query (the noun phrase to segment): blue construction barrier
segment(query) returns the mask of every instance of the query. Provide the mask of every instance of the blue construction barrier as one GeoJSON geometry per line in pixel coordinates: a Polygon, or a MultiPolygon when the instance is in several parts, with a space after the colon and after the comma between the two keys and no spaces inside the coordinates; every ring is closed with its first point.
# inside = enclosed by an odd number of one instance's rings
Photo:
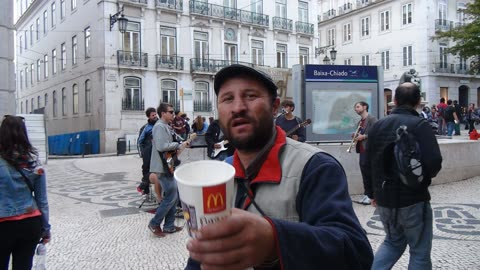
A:
{"type": "Polygon", "coordinates": [[[64,134],[49,136],[48,137],[49,155],[75,155],[88,154],[98,154],[100,149],[100,130],[91,130],[89,131],[84,131],[73,133],[64,134]]]}

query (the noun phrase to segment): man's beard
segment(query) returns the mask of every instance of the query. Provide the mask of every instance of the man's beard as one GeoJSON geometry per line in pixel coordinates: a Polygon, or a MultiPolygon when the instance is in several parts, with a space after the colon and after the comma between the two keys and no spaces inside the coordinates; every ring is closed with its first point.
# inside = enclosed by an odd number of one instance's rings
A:
{"type": "Polygon", "coordinates": [[[225,135],[235,148],[239,150],[247,152],[251,152],[256,151],[264,147],[264,145],[271,139],[274,124],[273,117],[269,117],[268,113],[263,115],[257,122],[253,119],[245,115],[241,117],[248,120],[250,124],[254,124],[253,128],[253,132],[247,137],[241,138],[234,138],[231,134],[231,130],[229,129],[231,126],[231,122],[236,118],[232,118],[227,124],[227,128],[220,122],[221,128],[225,131],[225,135]]]}

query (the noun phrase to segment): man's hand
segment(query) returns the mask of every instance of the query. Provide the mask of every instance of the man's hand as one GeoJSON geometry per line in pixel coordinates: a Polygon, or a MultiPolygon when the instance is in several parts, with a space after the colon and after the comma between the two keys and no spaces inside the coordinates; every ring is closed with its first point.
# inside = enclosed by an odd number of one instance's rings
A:
{"type": "Polygon", "coordinates": [[[214,145],[214,146],[215,149],[219,149],[223,146],[221,144],[217,143],[215,144],[214,145]]]}
{"type": "Polygon", "coordinates": [[[361,134],[357,136],[355,140],[356,141],[361,141],[365,140],[366,136],[363,134],[361,134]]]}
{"type": "Polygon", "coordinates": [[[197,239],[190,240],[187,245],[191,258],[200,262],[203,270],[217,270],[221,269],[230,270],[242,270],[268,261],[272,261],[277,258],[275,247],[275,239],[272,225],[263,217],[238,209],[232,209],[232,215],[216,223],[210,224],[201,228],[197,234],[197,239]]]}
{"type": "Polygon", "coordinates": [[[371,199],[371,204],[373,207],[377,207],[377,204],[375,199],[371,199]]]}

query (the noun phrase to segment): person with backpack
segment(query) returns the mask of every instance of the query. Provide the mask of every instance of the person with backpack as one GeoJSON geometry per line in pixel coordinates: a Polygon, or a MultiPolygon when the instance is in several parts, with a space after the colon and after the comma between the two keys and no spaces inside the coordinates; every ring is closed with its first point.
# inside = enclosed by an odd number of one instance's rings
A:
{"type": "Polygon", "coordinates": [[[285,113],[276,118],[275,122],[277,126],[281,127],[286,133],[290,133],[290,131],[295,130],[288,137],[300,142],[305,142],[306,138],[305,131],[305,127],[299,127],[296,131],[295,129],[302,123],[302,119],[294,115],[293,112],[295,108],[294,102],[290,100],[284,100],[281,104],[282,109],[285,113]]]}
{"type": "MultiPolygon", "coordinates": [[[[137,145],[139,145],[140,153],[141,158],[142,156],[142,179],[141,184],[137,187],[137,191],[141,192],[143,194],[149,194],[150,190],[149,189],[150,182],[149,178],[150,174],[150,163],[152,147],[152,130],[154,126],[158,119],[157,113],[155,108],[151,107],[146,109],[145,113],[147,117],[147,123],[141,127],[140,132],[138,139],[137,145]]],[[[157,194],[157,197],[161,197],[160,185],[155,185],[155,190],[157,194]]]]}
{"type": "Polygon", "coordinates": [[[436,139],[431,127],[427,121],[419,116],[416,110],[420,105],[421,96],[419,87],[413,83],[407,82],[399,85],[395,91],[394,101],[397,106],[390,115],[376,122],[370,130],[367,148],[368,165],[371,171],[373,195],[372,205],[376,206],[386,234],[385,238],[375,255],[372,270],[383,269],[391,269],[402,255],[408,244],[410,255],[410,259],[408,269],[432,269],[431,255],[433,232],[433,219],[428,188],[431,183],[431,179],[441,170],[442,156],[436,139]],[[399,147],[396,142],[405,142],[402,135],[407,135],[415,154],[407,165],[402,160],[409,155],[409,152],[402,152],[403,147],[399,147]],[[417,186],[410,185],[411,181],[404,182],[406,175],[409,181],[414,173],[418,173],[417,186]],[[412,168],[410,164],[418,165],[412,168]]]}
{"type": "Polygon", "coordinates": [[[444,114],[446,107],[447,109],[447,104],[445,104],[445,98],[441,97],[440,102],[437,106],[437,111],[438,129],[438,135],[445,135],[446,124],[444,118],[444,114]]]}

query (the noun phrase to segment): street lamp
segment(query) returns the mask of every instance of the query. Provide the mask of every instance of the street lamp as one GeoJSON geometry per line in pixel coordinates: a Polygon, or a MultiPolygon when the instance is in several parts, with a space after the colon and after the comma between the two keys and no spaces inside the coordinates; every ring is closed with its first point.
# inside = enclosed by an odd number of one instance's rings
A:
{"type": "Polygon", "coordinates": [[[110,15],[110,31],[112,31],[112,29],[115,23],[118,21],[119,25],[119,30],[123,35],[126,31],[127,27],[128,19],[124,17],[123,10],[123,6],[122,9],[115,14],[114,15],[110,15]],[[121,17],[118,16],[122,15],[121,16],[121,17]]]}
{"type": "Polygon", "coordinates": [[[329,45],[321,47],[315,47],[315,58],[317,58],[320,54],[324,54],[326,55],[323,60],[324,65],[325,64],[329,64],[332,63],[336,60],[337,52],[333,46],[329,45]],[[330,53],[329,51],[330,57],[328,57],[327,53],[329,48],[331,48],[330,53]]]}
{"type": "Polygon", "coordinates": [[[336,52],[335,48],[332,48],[331,52],[330,50],[330,57],[332,61],[332,65],[336,59],[337,51],[336,52]]]}
{"type": "Polygon", "coordinates": [[[325,56],[323,60],[323,64],[326,65],[330,65],[330,60],[328,56],[325,56]]]}

